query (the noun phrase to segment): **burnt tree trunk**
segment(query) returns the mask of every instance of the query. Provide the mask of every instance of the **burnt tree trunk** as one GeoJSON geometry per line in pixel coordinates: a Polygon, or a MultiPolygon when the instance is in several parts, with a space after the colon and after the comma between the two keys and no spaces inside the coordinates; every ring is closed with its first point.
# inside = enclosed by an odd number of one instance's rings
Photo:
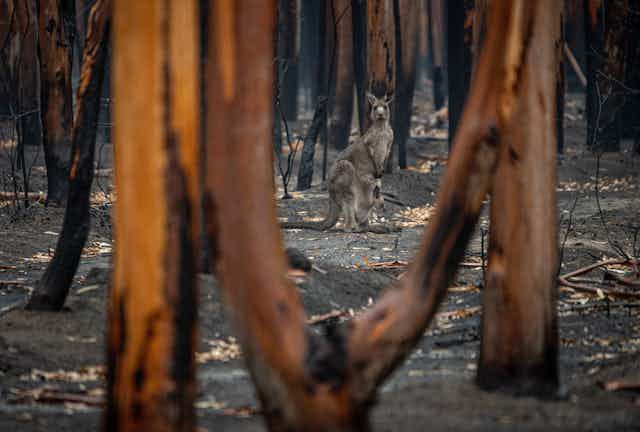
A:
{"type": "Polygon", "coordinates": [[[336,23],[328,32],[332,33],[330,50],[331,54],[330,67],[332,66],[329,94],[328,133],[329,142],[338,150],[348,147],[353,112],[354,78],[354,65],[351,4],[351,0],[332,0],[336,15],[336,23]]]}
{"type": "Polygon", "coordinates": [[[554,0],[527,1],[521,0],[516,7],[518,12],[504,31],[507,35],[517,33],[522,35],[517,44],[508,45],[504,54],[507,62],[522,61],[520,67],[506,76],[505,85],[514,89],[514,97],[498,106],[503,117],[499,123],[500,135],[503,140],[492,190],[489,262],[483,294],[482,342],[477,381],[484,388],[507,390],[519,394],[553,395],[558,385],[557,353],[558,341],[556,309],[558,260],[556,186],[556,114],[557,68],[562,55],[561,32],[562,3],[554,0]]]}
{"type": "Polygon", "coordinates": [[[435,110],[439,110],[445,106],[446,98],[445,71],[445,24],[444,5],[443,0],[427,0],[428,4],[429,28],[429,38],[428,45],[431,56],[431,76],[433,88],[433,101],[435,110]]]}
{"type": "Polygon", "coordinates": [[[72,134],[72,91],[71,82],[72,50],[73,39],[70,30],[74,27],[72,3],[62,0],[39,0],[39,45],[41,89],[41,113],[44,151],[47,174],[47,204],[62,205],[67,198],[72,134]]]}
{"type": "MultiPolygon", "coordinates": [[[[114,270],[109,302],[107,402],[104,419],[105,431],[194,431],[196,427],[194,400],[196,395],[194,351],[196,340],[197,298],[197,253],[199,237],[200,194],[197,170],[199,157],[198,94],[198,0],[143,2],[115,0],[113,17],[115,124],[115,162],[118,197],[115,208],[115,245],[114,270]]],[[[227,34],[230,29],[217,23],[219,33],[227,34]]],[[[234,65],[225,68],[225,73],[235,76],[234,65]]],[[[224,8],[228,3],[214,2],[213,9],[224,8]]],[[[264,109],[268,111],[273,101],[269,100],[264,109]]],[[[271,61],[272,50],[265,54],[271,61]]],[[[268,143],[270,134],[263,135],[268,143]]]]}
{"type": "MultiPolygon", "coordinates": [[[[367,20],[367,90],[379,98],[388,95],[393,95],[395,91],[395,75],[396,71],[395,64],[395,31],[393,7],[393,1],[367,0],[366,10],[367,20]]],[[[393,162],[396,150],[393,144],[387,162],[385,172],[389,173],[393,171],[393,162]]],[[[369,113],[371,108],[367,100],[366,115],[364,119],[365,131],[371,124],[369,113]]],[[[395,109],[395,102],[391,110],[392,114],[395,109]]]]}
{"type": "MultiPolygon", "coordinates": [[[[395,37],[393,11],[393,1],[368,0],[366,5],[367,21],[367,90],[379,97],[393,94],[395,90],[395,37]]],[[[371,108],[367,102],[365,121],[365,131],[370,126],[371,120],[368,114],[371,108]]]]}
{"type": "Polygon", "coordinates": [[[326,117],[327,102],[326,98],[320,98],[317,106],[310,126],[304,138],[297,180],[297,191],[306,190],[310,188],[313,180],[314,164],[315,147],[323,122],[326,117]]]}
{"type": "MultiPolygon", "coordinates": [[[[272,94],[269,39],[261,36],[271,32],[273,24],[273,1],[262,2],[259,7],[248,0],[238,0],[231,9],[214,14],[214,26],[226,25],[234,31],[211,34],[211,57],[220,60],[210,66],[208,95],[211,108],[208,116],[210,148],[205,199],[209,203],[207,219],[210,239],[218,245],[216,262],[221,288],[262,406],[262,411],[270,431],[369,431],[368,411],[376,398],[377,388],[403,361],[422,337],[452,281],[474,229],[484,200],[492,185],[498,158],[513,145],[510,127],[520,118],[516,109],[528,106],[530,94],[520,91],[518,73],[535,53],[525,29],[540,27],[540,13],[533,14],[528,0],[494,0],[487,39],[476,73],[454,146],[436,201],[436,211],[427,228],[421,248],[405,276],[371,308],[348,324],[322,336],[306,329],[304,312],[296,287],[285,277],[286,261],[277,224],[269,146],[272,94]],[[254,33],[241,34],[241,23],[254,22],[254,33]],[[231,121],[241,117],[254,128],[231,121]],[[252,95],[240,91],[252,82],[252,95]],[[237,67],[238,74],[227,74],[237,67]]],[[[546,99],[549,116],[534,118],[540,131],[547,124],[553,129],[554,98],[546,99]]],[[[542,0],[536,10],[553,9],[551,0],[542,0]]],[[[549,81],[541,85],[555,89],[552,72],[549,81]]],[[[540,49],[554,50],[553,41],[540,49]]],[[[550,40],[542,37],[541,44],[550,40]]]]}
{"type": "Polygon", "coordinates": [[[18,97],[20,118],[18,126],[20,130],[19,135],[24,146],[42,146],[42,124],[39,112],[40,104],[40,74],[38,56],[38,16],[35,0],[24,0],[15,4],[24,10],[24,14],[18,14],[18,22],[20,26],[20,37],[18,81],[18,97]]]}
{"type": "Polygon", "coordinates": [[[365,120],[368,116],[366,95],[367,61],[366,45],[367,43],[367,27],[366,0],[351,0],[351,6],[353,38],[353,47],[354,79],[356,90],[356,94],[358,121],[359,130],[362,135],[365,131],[365,120]]]}
{"type": "Polygon", "coordinates": [[[89,212],[91,187],[93,181],[96,128],[100,104],[100,97],[109,38],[110,16],[110,0],[98,0],[92,8],[88,26],[87,40],[85,45],[80,85],[78,89],[76,112],[74,121],[72,145],[72,163],[69,175],[69,191],[63,224],[54,255],[47,267],[27,305],[27,309],[58,311],[62,309],[78,265],[90,228],[90,216],[89,212]]]}
{"type": "Polygon", "coordinates": [[[624,81],[625,59],[625,45],[633,29],[629,22],[634,14],[632,0],[611,0],[606,2],[600,1],[585,1],[586,73],[588,83],[586,108],[587,124],[587,144],[592,150],[600,152],[614,152],[620,150],[621,121],[621,111],[630,92],[619,84],[624,81]]]}
{"type": "Polygon", "coordinates": [[[451,147],[469,89],[471,77],[472,65],[473,19],[474,9],[474,0],[453,0],[448,2],[447,9],[447,29],[448,39],[447,43],[448,55],[448,76],[449,122],[449,146],[451,147]]]}
{"type": "Polygon", "coordinates": [[[417,0],[393,0],[396,41],[396,57],[395,61],[396,69],[396,80],[394,102],[394,120],[393,124],[394,136],[394,145],[398,150],[398,164],[401,169],[407,169],[407,156],[406,147],[409,136],[414,92],[415,86],[418,51],[418,23],[420,8],[417,0]]]}
{"type": "Polygon", "coordinates": [[[298,12],[297,0],[279,0],[278,11],[278,59],[282,76],[280,78],[280,102],[282,111],[285,117],[289,121],[296,121],[298,109],[297,105],[298,85],[298,28],[297,24],[298,12]]]}

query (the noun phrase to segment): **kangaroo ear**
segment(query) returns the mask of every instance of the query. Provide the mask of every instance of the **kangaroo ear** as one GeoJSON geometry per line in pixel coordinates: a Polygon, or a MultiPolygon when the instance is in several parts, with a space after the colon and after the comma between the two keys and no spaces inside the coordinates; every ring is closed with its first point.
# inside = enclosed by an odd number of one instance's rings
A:
{"type": "Polygon", "coordinates": [[[394,97],[394,94],[392,93],[387,95],[386,94],[385,99],[386,103],[389,104],[393,101],[394,97]]]}
{"type": "Polygon", "coordinates": [[[366,95],[369,102],[369,103],[373,105],[376,101],[377,99],[372,93],[368,92],[367,91],[366,95]]]}

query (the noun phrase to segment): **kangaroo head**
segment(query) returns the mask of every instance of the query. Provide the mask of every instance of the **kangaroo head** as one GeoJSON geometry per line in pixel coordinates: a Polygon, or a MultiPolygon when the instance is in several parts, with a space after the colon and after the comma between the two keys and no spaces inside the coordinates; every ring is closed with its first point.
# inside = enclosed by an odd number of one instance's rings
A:
{"type": "Polygon", "coordinates": [[[373,121],[388,120],[390,116],[390,110],[389,105],[393,98],[385,96],[381,98],[377,98],[376,96],[369,92],[367,92],[367,98],[371,107],[370,117],[373,121]]]}

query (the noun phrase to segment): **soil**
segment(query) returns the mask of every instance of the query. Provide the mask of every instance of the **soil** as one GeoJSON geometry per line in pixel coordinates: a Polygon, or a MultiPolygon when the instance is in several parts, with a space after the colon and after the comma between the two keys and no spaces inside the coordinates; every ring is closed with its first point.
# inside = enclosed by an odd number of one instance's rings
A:
{"type": "MultiPolygon", "coordinates": [[[[544,400],[481,391],[473,384],[480,344],[483,259],[489,218],[486,209],[450,292],[435,319],[407,362],[385,383],[371,417],[375,431],[453,430],[486,431],[610,431],[640,430],[640,300],[607,296],[602,291],[592,295],[560,286],[558,302],[561,388],[555,398],[544,400]],[[601,385],[615,381],[637,384],[628,390],[606,391],[601,385]]],[[[10,200],[0,201],[0,430],[41,431],[91,431],[100,429],[105,374],[104,367],[105,311],[111,265],[112,227],[111,144],[100,145],[99,177],[94,187],[92,214],[93,228],[64,312],[58,313],[27,312],[19,307],[44,270],[54,248],[64,212],[34,200],[26,210],[10,200]]],[[[283,243],[301,251],[314,265],[308,276],[296,275],[300,294],[315,331],[322,331],[327,321],[344,321],[366,309],[399,274],[419,246],[447,158],[446,125],[431,128],[430,89],[426,80],[416,98],[409,149],[410,169],[383,176],[383,192],[391,199],[372,221],[402,228],[400,232],[385,235],[342,232],[339,228],[325,232],[284,230],[283,243]]],[[[565,152],[559,159],[558,205],[562,251],[562,274],[602,259],[619,257],[619,250],[637,258],[640,244],[640,162],[627,150],[597,158],[585,149],[582,96],[571,94],[565,112],[565,152]],[[599,200],[595,199],[596,165],[598,182],[599,200]]],[[[202,431],[265,431],[253,388],[227,321],[214,277],[201,274],[200,330],[197,414],[202,431]]],[[[326,194],[321,183],[321,164],[317,162],[313,188],[304,192],[293,192],[294,199],[284,200],[280,177],[276,177],[280,219],[320,219],[324,213],[326,194]]],[[[27,160],[34,160],[30,178],[32,192],[46,189],[42,155],[29,148],[27,160]]],[[[0,140],[0,173],[4,192],[12,190],[8,156],[11,140],[0,140]]],[[[638,288],[603,285],[603,271],[585,275],[594,286],[639,293],[638,288]]],[[[312,114],[307,111],[300,121],[289,124],[294,134],[303,134],[312,114]]],[[[330,159],[337,153],[329,149],[330,159]]]]}

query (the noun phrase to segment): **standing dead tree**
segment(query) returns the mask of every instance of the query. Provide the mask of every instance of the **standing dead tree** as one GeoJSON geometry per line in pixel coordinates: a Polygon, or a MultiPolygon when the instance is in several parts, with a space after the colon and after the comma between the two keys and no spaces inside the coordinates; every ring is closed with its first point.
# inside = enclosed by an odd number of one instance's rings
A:
{"type": "Polygon", "coordinates": [[[72,2],[60,0],[40,0],[39,5],[39,43],[41,90],[41,113],[45,159],[47,171],[47,204],[62,205],[67,198],[73,121],[71,75],[74,16],[74,10],[72,2]]]}
{"type": "Polygon", "coordinates": [[[29,181],[31,166],[27,166],[25,158],[25,146],[33,146],[37,147],[41,144],[42,134],[39,111],[40,91],[38,53],[38,26],[35,0],[17,1],[0,1],[0,63],[0,112],[0,118],[9,119],[14,133],[16,146],[7,151],[10,164],[10,175],[13,188],[13,203],[18,209],[19,203],[19,176],[21,176],[24,196],[24,207],[28,206],[29,181]]]}
{"type": "Polygon", "coordinates": [[[446,41],[444,36],[446,27],[445,28],[444,0],[427,0],[429,27],[428,35],[429,39],[428,43],[429,51],[431,58],[431,75],[433,86],[433,91],[434,107],[437,111],[445,106],[446,89],[445,82],[445,59],[446,41]]]}
{"type": "Polygon", "coordinates": [[[329,37],[329,51],[333,55],[329,61],[333,69],[330,73],[329,85],[331,86],[329,90],[328,125],[328,140],[336,149],[341,150],[348,146],[353,112],[354,78],[353,26],[351,0],[330,0],[332,8],[336,15],[335,22],[329,20],[331,27],[327,33],[329,37]]]}
{"type": "MultiPolygon", "coordinates": [[[[198,0],[142,2],[125,0],[115,0],[113,10],[113,33],[114,123],[116,183],[118,195],[115,207],[115,249],[113,281],[110,293],[108,340],[107,406],[104,419],[106,431],[193,431],[195,427],[194,399],[196,395],[194,357],[197,311],[197,246],[199,241],[200,197],[197,169],[199,159],[198,138],[199,87],[198,72],[198,0]]],[[[212,27],[214,33],[223,37],[233,31],[228,22],[216,23],[212,27]]],[[[270,61],[259,73],[270,77],[272,49],[265,53],[270,61]]],[[[266,157],[271,161],[270,132],[264,135],[266,157]]],[[[226,8],[229,2],[210,2],[213,11],[226,8]]],[[[225,75],[235,77],[235,65],[225,68],[225,75]]],[[[233,49],[226,39],[221,50],[233,49]]],[[[269,111],[273,101],[269,99],[263,109],[269,111]]],[[[228,97],[228,90],[221,90],[221,97],[228,97]]],[[[271,124],[264,123],[265,131],[270,130],[271,124]]],[[[271,40],[262,33],[260,39],[271,40]]]]}
{"type": "Polygon", "coordinates": [[[447,5],[448,62],[449,108],[449,143],[451,147],[469,89],[471,79],[472,65],[473,20],[475,9],[474,0],[451,0],[447,5]]]}
{"type": "Polygon", "coordinates": [[[557,128],[556,116],[557,68],[562,58],[562,3],[554,1],[523,2],[513,7],[511,22],[503,30],[507,35],[520,34],[522,38],[504,47],[507,62],[520,65],[512,74],[507,74],[505,84],[513,87],[513,98],[499,106],[502,121],[500,135],[506,145],[501,147],[496,174],[493,181],[490,218],[489,261],[483,298],[483,321],[481,355],[478,373],[479,385],[489,388],[503,388],[524,393],[552,394],[558,385],[557,362],[558,340],[556,314],[558,251],[557,237],[556,174],[557,128]]]}
{"type": "Polygon", "coordinates": [[[110,32],[111,0],[97,0],[91,10],[88,24],[87,41],[83,43],[84,49],[80,84],[78,90],[76,109],[73,128],[72,149],[72,162],[68,180],[68,196],[63,224],[54,255],[38,283],[27,305],[27,309],[60,311],[63,306],[78,266],[79,260],[90,230],[90,198],[94,172],[94,160],[96,136],[101,93],[110,32]]]}
{"type": "Polygon", "coordinates": [[[398,164],[401,169],[407,169],[407,156],[406,147],[409,136],[414,91],[415,87],[417,59],[418,55],[418,22],[421,9],[417,0],[394,0],[393,6],[394,10],[394,15],[396,46],[395,56],[396,78],[394,101],[393,129],[394,133],[394,145],[398,150],[398,164]]]}
{"type": "Polygon", "coordinates": [[[585,17],[587,95],[586,109],[587,127],[587,145],[595,151],[606,152],[619,151],[623,107],[630,93],[624,84],[625,78],[625,68],[629,54],[627,43],[638,32],[633,23],[638,12],[638,2],[632,0],[584,1],[585,17]]]}
{"type": "MultiPolygon", "coordinates": [[[[249,7],[249,0],[241,0],[226,8],[219,7],[213,15],[213,27],[230,30],[211,34],[211,57],[219,59],[208,74],[210,108],[208,115],[210,148],[205,198],[209,209],[207,217],[210,238],[217,246],[216,269],[249,368],[263,406],[263,412],[270,430],[324,431],[329,430],[358,431],[369,430],[368,411],[375,399],[377,388],[408,355],[424,333],[452,281],[479,216],[482,203],[493,184],[497,164],[514,163],[512,150],[528,145],[534,147],[521,156],[535,155],[540,142],[527,139],[514,128],[522,120],[527,104],[535,102],[530,119],[532,128],[554,127],[554,63],[546,57],[554,51],[553,38],[540,32],[554,23],[555,0],[494,0],[485,44],[436,203],[436,213],[427,228],[422,246],[407,273],[376,305],[343,328],[336,328],[324,336],[316,336],[305,328],[305,315],[296,289],[288,279],[273,198],[270,139],[272,85],[269,39],[262,36],[273,28],[273,0],[249,7]],[[543,68],[551,78],[547,84],[539,84],[535,72],[543,68]],[[546,53],[542,66],[533,66],[532,59],[541,48],[546,53]],[[538,99],[537,88],[552,91],[538,99]],[[252,85],[252,95],[240,90],[252,85]],[[249,32],[240,24],[252,22],[249,32]],[[230,120],[243,116],[242,124],[230,120]]],[[[547,147],[555,145],[553,132],[541,151],[546,156],[537,162],[530,162],[516,173],[526,177],[510,180],[524,183],[533,175],[536,187],[539,181],[532,169],[548,162],[547,147]]],[[[550,197],[535,205],[544,221],[532,221],[540,231],[548,219],[550,197]]],[[[516,342],[537,360],[538,339],[523,338],[516,342]]],[[[548,320],[534,319],[529,335],[548,334],[548,320]]],[[[549,263],[545,248],[541,278],[555,271],[556,262],[549,263]]],[[[544,310],[550,310],[552,296],[538,300],[544,310]]],[[[524,369],[535,382],[541,377],[530,369],[524,369]]],[[[554,350],[547,350],[547,361],[555,363],[554,350]]],[[[515,293],[519,287],[509,287],[515,293]]]]}

